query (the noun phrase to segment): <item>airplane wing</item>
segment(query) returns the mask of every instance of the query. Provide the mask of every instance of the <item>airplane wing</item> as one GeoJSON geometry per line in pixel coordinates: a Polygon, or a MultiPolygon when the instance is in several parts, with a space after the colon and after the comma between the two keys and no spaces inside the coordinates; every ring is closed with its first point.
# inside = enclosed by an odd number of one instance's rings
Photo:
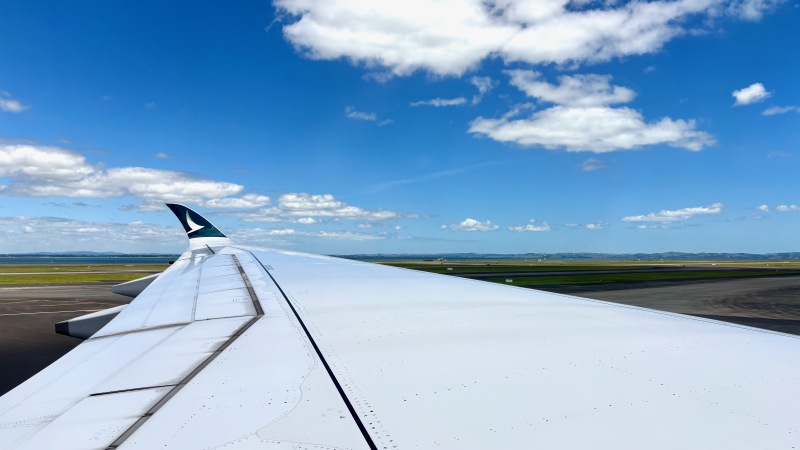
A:
{"type": "Polygon", "coordinates": [[[116,449],[121,448],[255,449],[610,448],[619,449],[800,448],[800,337],[692,317],[580,298],[314,255],[236,245],[199,214],[181,205],[169,205],[189,234],[190,248],[106,325],[65,356],[0,399],[0,448],[116,449]]]}

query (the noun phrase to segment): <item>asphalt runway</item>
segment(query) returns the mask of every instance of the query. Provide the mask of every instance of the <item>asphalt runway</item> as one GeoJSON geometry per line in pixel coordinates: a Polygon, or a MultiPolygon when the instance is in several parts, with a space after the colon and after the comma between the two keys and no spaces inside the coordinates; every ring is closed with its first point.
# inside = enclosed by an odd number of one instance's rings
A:
{"type": "Polygon", "coordinates": [[[56,334],[54,328],[55,323],[92,312],[128,303],[131,298],[111,293],[111,287],[120,282],[114,281],[58,286],[0,286],[0,365],[2,369],[0,379],[0,394],[5,393],[54,361],[83,341],[78,339],[56,334]]]}
{"type": "MultiPolygon", "coordinates": [[[[636,283],[625,284],[615,283],[614,287],[592,286],[569,286],[549,287],[550,291],[692,315],[800,335],[800,276],[782,276],[696,281],[636,283]]],[[[57,359],[80,343],[78,339],[56,334],[53,327],[56,322],[129,302],[130,298],[111,293],[111,287],[118,282],[99,282],[75,285],[51,286],[0,287],[0,365],[3,369],[0,378],[0,395],[8,391],[57,359]]]]}
{"type": "Polygon", "coordinates": [[[520,271],[498,272],[460,272],[446,273],[444,274],[474,279],[487,279],[505,277],[573,276],[586,275],[600,275],[629,274],[638,273],[649,274],[661,272],[670,273],[705,273],[739,271],[762,272],[771,276],[789,276],[798,275],[797,268],[755,268],[743,267],[739,268],[723,267],[713,267],[715,268],[704,267],[688,266],[690,267],[669,267],[659,268],[651,267],[643,269],[583,270],[560,271],[556,270],[552,271],[520,271]]]}
{"type": "Polygon", "coordinates": [[[800,276],[783,276],[781,277],[768,277],[742,278],[720,281],[704,281],[688,283],[675,283],[668,285],[661,283],[625,289],[603,290],[589,290],[561,289],[564,293],[648,308],[691,315],[792,334],[800,335],[800,276]]]}

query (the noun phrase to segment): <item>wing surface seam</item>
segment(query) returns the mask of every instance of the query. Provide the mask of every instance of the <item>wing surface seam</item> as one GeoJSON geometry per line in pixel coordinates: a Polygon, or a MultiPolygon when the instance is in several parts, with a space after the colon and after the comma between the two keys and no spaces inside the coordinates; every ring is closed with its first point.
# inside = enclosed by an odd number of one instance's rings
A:
{"type": "MultiPolygon", "coordinates": [[[[252,326],[257,321],[264,315],[263,310],[248,278],[236,256],[232,255],[247,288],[255,309],[256,315],[246,323],[217,349],[212,353],[183,379],[177,384],[162,398],[146,412],[113,442],[105,449],[109,450],[117,449],[137,430],[165,404],[174,396],[217,357],[252,326]]],[[[106,392],[105,394],[110,394],[113,392],[106,392]]]]}
{"type": "Polygon", "coordinates": [[[289,298],[263,263],[249,251],[247,252],[258,262],[278,289],[300,325],[323,365],[346,406],[357,425],[368,445],[373,450],[378,450],[376,446],[359,416],[332,370],[314,339],[289,298]]]}

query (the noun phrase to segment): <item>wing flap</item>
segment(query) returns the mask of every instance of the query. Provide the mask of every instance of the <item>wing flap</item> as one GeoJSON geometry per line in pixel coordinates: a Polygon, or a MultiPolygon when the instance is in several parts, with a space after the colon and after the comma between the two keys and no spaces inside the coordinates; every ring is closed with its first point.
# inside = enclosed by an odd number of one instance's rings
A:
{"type": "Polygon", "coordinates": [[[179,383],[195,368],[219,348],[251,318],[234,317],[232,318],[194,322],[176,330],[163,340],[119,371],[93,388],[91,395],[99,395],[103,393],[160,386],[173,386],[179,383]]]}
{"type": "Polygon", "coordinates": [[[114,442],[116,438],[132,425],[155,404],[168,393],[169,388],[156,388],[109,395],[86,397],[19,446],[18,448],[35,450],[50,448],[57,448],[63,450],[80,450],[107,449],[114,442]]]}

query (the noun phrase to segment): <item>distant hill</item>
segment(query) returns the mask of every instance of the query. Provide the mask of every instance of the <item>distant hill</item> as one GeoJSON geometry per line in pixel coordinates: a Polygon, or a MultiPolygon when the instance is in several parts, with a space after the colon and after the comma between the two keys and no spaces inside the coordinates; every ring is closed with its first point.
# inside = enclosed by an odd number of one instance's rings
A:
{"type": "Polygon", "coordinates": [[[460,253],[432,254],[365,254],[339,255],[339,257],[364,261],[397,260],[434,260],[441,258],[448,260],[536,260],[540,259],[577,261],[584,260],[589,261],[598,260],[640,260],[644,261],[677,260],[681,261],[700,260],[724,261],[729,260],[795,260],[800,259],[800,252],[769,253],[765,254],[737,253],[701,253],[665,252],[660,253],[551,253],[497,254],[460,253]]]}

